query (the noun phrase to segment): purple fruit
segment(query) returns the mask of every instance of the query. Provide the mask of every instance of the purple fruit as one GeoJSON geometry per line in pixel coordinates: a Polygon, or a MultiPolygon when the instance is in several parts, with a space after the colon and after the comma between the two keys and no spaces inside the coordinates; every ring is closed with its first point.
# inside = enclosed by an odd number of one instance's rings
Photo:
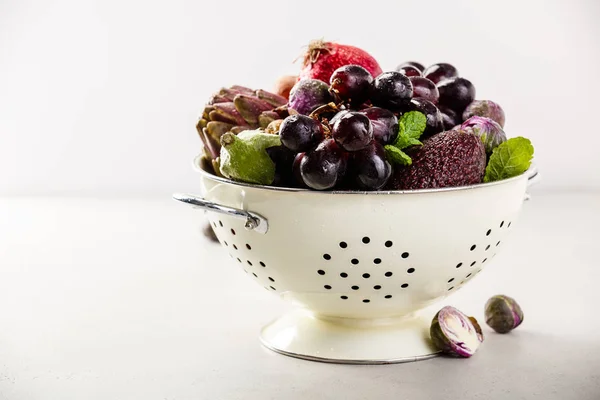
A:
{"type": "Polygon", "coordinates": [[[438,106],[439,110],[441,114],[444,127],[444,130],[450,130],[458,126],[461,122],[460,118],[457,113],[450,109],[446,107],[442,106],[438,106]]]}
{"type": "Polygon", "coordinates": [[[288,107],[293,109],[301,114],[308,115],[319,106],[326,104],[334,100],[329,92],[329,87],[325,82],[315,79],[302,79],[296,83],[290,92],[288,107]]]}
{"type": "Polygon", "coordinates": [[[413,98],[422,98],[431,102],[434,104],[437,104],[439,97],[439,92],[434,82],[426,78],[419,76],[412,76],[409,78],[413,86],[413,98]]]}
{"type": "Polygon", "coordinates": [[[488,100],[475,100],[467,106],[465,110],[462,115],[463,121],[467,121],[470,117],[477,116],[489,118],[495,121],[503,128],[505,123],[505,115],[503,109],[496,103],[492,101],[488,100]]]}
{"type": "Polygon", "coordinates": [[[426,69],[425,68],[421,63],[413,61],[407,61],[397,66],[396,71],[400,71],[400,69],[405,67],[408,66],[413,67],[417,69],[421,72],[422,72],[426,69]]]}
{"type": "Polygon", "coordinates": [[[430,330],[430,334],[433,344],[440,350],[448,354],[461,357],[471,357],[477,350],[480,344],[483,340],[483,336],[479,334],[478,329],[479,325],[475,319],[467,316],[455,308],[450,306],[446,306],[439,311],[435,316],[432,322],[430,330]],[[477,326],[474,325],[473,320],[477,326]]]}
{"type": "Polygon", "coordinates": [[[358,188],[366,190],[379,190],[387,183],[391,175],[392,168],[390,164],[386,159],[384,148],[380,143],[373,141],[369,146],[362,150],[352,154],[352,171],[355,176],[356,184],[358,188]]]}
{"type": "Polygon", "coordinates": [[[376,77],[373,83],[372,100],[373,104],[376,106],[382,107],[392,111],[397,111],[408,104],[413,94],[412,84],[407,76],[395,71],[390,72],[385,72],[376,77]]]}
{"type": "Polygon", "coordinates": [[[337,144],[343,149],[350,152],[364,149],[373,139],[373,127],[368,117],[359,112],[353,111],[345,114],[335,121],[332,128],[332,136],[337,144]]]}
{"type": "Polygon", "coordinates": [[[378,107],[371,107],[359,111],[368,117],[371,122],[373,129],[373,135],[375,140],[381,144],[384,145],[393,143],[397,138],[399,131],[399,126],[398,119],[391,111],[378,107]]]}
{"type": "Polygon", "coordinates": [[[335,70],[330,79],[330,91],[337,95],[340,100],[348,102],[353,105],[360,105],[366,101],[369,97],[373,78],[369,72],[364,68],[358,65],[346,65],[335,70]]]}
{"type": "Polygon", "coordinates": [[[447,79],[453,78],[458,76],[458,72],[456,68],[450,64],[446,63],[438,63],[430,66],[424,70],[422,76],[429,79],[437,84],[447,79]]]}
{"type": "Polygon", "coordinates": [[[343,177],[346,167],[347,155],[339,147],[333,139],[326,139],[317,146],[317,148],[302,157],[300,163],[300,172],[302,180],[309,187],[316,190],[325,190],[333,188],[343,177]]]}
{"type": "Polygon", "coordinates": [[[427,121],[425,130],[423,133],[423,137],[427,137],[432,135],[443,131],[444,127],[443,123],[442,116],[438,108],[431,102],[427,100],[419,98],[413,98],[410,102],[405,111],[418,111],[425,114],[427,121]]]}
{"type": "Polygon", "coordinates": [[[402,64],[396,68],[396,71],[408,77],[419,76],[421,76],[422,70],[421,70],[416,67],[412,65],[408,65],[406,63],[402,64]]]}
{"type": "Polygon", "coordinates": [[[439,104],[446,106],[461,115],[467,106],[475,100],[476,91],[474,86],[471,82],[464,78],[457,77],[443,81],[437,85],[439,92],[439,104]]]}
{"type": "Polygon", "coordinates": [[[322,126],[320,122],[306,115],[297,114],[286,117],[281,124],[279,131],[279,135],[284,146],[295,153],[308,151],[317,146],[323,139],[324,135],[322,126]]]}

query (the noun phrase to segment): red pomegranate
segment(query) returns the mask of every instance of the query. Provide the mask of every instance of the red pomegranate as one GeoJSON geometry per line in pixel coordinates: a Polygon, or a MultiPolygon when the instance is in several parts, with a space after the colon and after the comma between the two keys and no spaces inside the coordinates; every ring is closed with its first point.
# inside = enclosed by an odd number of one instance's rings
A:
{"type": "Polygon", "coordinates": [[[364,50],[353,46],[319,40],[315,40],[310,42],[308,49],[304,56],[303,68],[300,73],[298,79],[307,78],[318,79],[328,83],[333,72],[338,68],[342,66],[352,64],[361,66],[370,72],[373,77],[376,77],[382,73],[382,69],[376,60],[364,50]]]}

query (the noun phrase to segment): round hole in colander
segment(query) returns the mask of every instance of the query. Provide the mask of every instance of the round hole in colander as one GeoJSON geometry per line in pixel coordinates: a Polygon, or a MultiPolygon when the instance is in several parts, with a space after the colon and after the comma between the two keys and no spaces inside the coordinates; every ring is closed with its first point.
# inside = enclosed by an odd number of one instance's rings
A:
{"type": "Polygon", "coordinates": [[[221,220],[219,220],[219,224],[222,228],[224,226],[221,220]]]}
{"type": "Polygon", "coordinates": [[[332,289],[333,288],[329,285],[324,285],[324,288],[328,290],[332,289]]]}
{"type": "Polygon", "coordinates": [[[237,258],[238,262],[242,263],[242,260],[239,258],[237,258]]]}
{"type": "Polygon", "coordinates": [[[489,250],[490,246],[491,245],[487,245],[485,249],[485,251],[489,250]]]}
{"type": "Polygon", "coordinates": [[[236,235],[236,233],[234,229],[232,227],[231,230],[232,235],[236,235]]]}
{"type": "Polygon", "coordinates": [[[355,258],[351,260],[351,262],[354,266],[355,265],[359,264],[359,260],[355,258]]]}
{"type": "Polygon", "coordinates": [[[487,260],[487,258],[484,258],[482,261],[482,263],[485,263],[487,260]]]}
{"type": "Polygon", "coordinates": [[[389,271],[384,274],[386,277],[390,277],[394,274],[390,271],[389,271]]]}
{"type": "Polygon", "coordinates": [[[373,287],[374,288],[372,289],[379,290],[381,289],[381,285],[376,285],[373,287]]]}
{"type": "Polygon", "coordinates": [[[363,299],[362,302],[364,303],[368,303],[371,301],[368,299],[363,299]]]}
{"type": "Polygon", "coordinates": [[[323,254],[323,258],[328,261],[331,260],[331,255],[330,255],[326,253],[327,254],[323,254]]]}
{"type": "Polygon", "coordinates": [[[251,273],[257,278],[258,278],[257,274],[255,273],[251,273]]]}
{"type": "Polygon", "coordinates": [[[368,273],[364,273],[363,272],[362,277],[366,279],[370,278],[370,274],[368,273]]]}
{"type": "Polygon", "coordinates": [[[325,275],[325,271],[323,270],[319,270],[316,272],[320,275],[325,275]]]}
{"type": "Polygon", "coordinates": [[[252,262],[249,260],[247,260],[248,265],[252,266],[252,262]]]}
{"type": "Polygon", "coordinates": [[[470,265],[471,267],[475,265],[476,263],[476,261],[473,261],[470,265]]]}
{"type": "Polygon", "coordinates": [[[352,288],[350,289],[355,290],[359,290],[359,286],[355,285],[354,285],[350,287],[352,288]]]}
{"type": "Polygon", "coordinates": [[[344,272],[342,272],[341,274],[340,272],[340,277],[345,278],[349,277],[348,276],[348,274],[344,272]]]}
{"type": "Polygon", "coordinates": [[[344,300],[348,299],[348,296],[343,295],[341,296],[339,297],[344,300]]]}
{"type": "Polygon", "coordinates": [[[393,246],[393,242],[389,240],[385,242],[385,247],[389,247],[388,248],[393,246]]]}
{"type": "Polygon", "coordinates": [[[454,289],[454,286],[453,286],[449,288],[448,291],[450,291],[454,289]]]}
{"type": "Polygon", "coordinates": [[[409,253],[407,252],[403,252],[401,255],[401,257],[405,259],[409,257],[409,253]]]}
{"type": "Polygon", "coordinates": [[[401,285],[401,288],[406,288],[410,285],[407,283],[405,283],[401,285]]]}
{"type": "Polygon", "coordinates": [[[344,249],[348,247],[347,243],[343,241],[339,243],[340,248],[343,248],[344,249]]]}
{"type": "Polygon", "coordinates": [[[500,225],[500,228],[502,228],[504,224],[504,221],[502,221],[500,225]]]}
{"type": "Polygon", "coordinates": [[[238,250],[237,246],[234,244],[232,244],[232,247],[236,250],[238,250]]]}
{"type": "Polygon", "coordinates": [[[369,244],[370,242],[370,238],[368,237],[364,237],[363,236],[362,241],[365,244],[369,244]]]}
{"type": "Polygon", "coordinates": [[[407,273],[411,274],[415,272],[415,268],[409,268],[408,270],[407,268],[407,273]]]}
{"type": "Polygon", "coordinates": [[[468,278],[472,276],[472,273],[470,273],[465,277],[468,278]]]}
{"type": "Polygon", "coordinates": [[[476,245],[474,244],[473,244],[470,249],[470,251],[474,251],[476,249],[476,245]]]}
{"type": "Polygon", "coordinates": [[[457,264],[456,267],[457,268],[459,268],[464,264],[461,262],[457,264]]]}
{"type": "Polygon", "coordinates": [[[374,264],[379,264],[383,261],[379,258],[376,258],[373,260],[374,264]]]}
{"type": "Polygon", "coordinates": [[[452,278],[448,280],[448,284],[449,283],[453,282],[455,278],[452,278]]]}
{"type": "Polygon", "coordinates": [[[489,236],[491,234],[492,230],[490,229],[489,228],[486,234],[486,236],[489,236]]]}
{"type": "Polygon", "coordinates": [[[259,261],[259,263],[262,267],[266,267],[266,265],[263,261],[259,261]]]}
{"type": "Polygon", "coordinates": [[[502,241],[498,241],[496,245],[497,246],[499,246],[501,242],[502,241]]]}
{"type": "Polygon", "coordinates": [[[246,243],[246,245],[245,245],[248,250],[251,250],[252,249],[250,245],[246,243]]]}
{"type": "Polygon", "coordinates": [[[385,295],[384,298],[388,299],[392,298],[392,295],[385,295]]]}
{"type": "Polygon", "coordinates": [[[269,275],[268,279],[272,282],[275,282],[275,280],[271,277],[269,275]]]}
{"type": "Polygon", "coordinates": [[[276,288],[272,286],[269,287],[273,290],[276,290],[276,288]]]}
{"type": "Polygon", "coordinates": [[[224,245],[227,246],[228,246],[228,245],[227,241],[223,241],[224,245]]]}
{"type": "Polygon", "coordinates": [[[510,228],[512,222],[508,221],[510,222],[508,223],[507,228],[510,228]]]}

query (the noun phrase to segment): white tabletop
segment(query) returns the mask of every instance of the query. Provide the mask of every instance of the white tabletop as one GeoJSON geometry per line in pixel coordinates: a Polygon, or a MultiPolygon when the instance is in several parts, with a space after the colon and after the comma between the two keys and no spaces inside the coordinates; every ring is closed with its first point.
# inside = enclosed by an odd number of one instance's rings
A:
{"type": "Polygon", "coordinates": [[[0,399],[99,399],[220,399],[486,399],[600,400],[600,320],[595,309],[600,302],[600,194],[537,194],[526,206],[512,236],[492,264],[471,283],[445,301],[483,321],[483,306],[487,298],[498,293],[510,294],[521,303],[526,317],[522,326],[508,335],[497,335],[484,325],[486,340],[476,355],[469,359],[436,358],[415,363],[375,366],[333,365],[294,359],[270,352],[260,345],[257,335],[260,327],[283,312],[288,306],[248,278],[217,245],[206,240],[200,232],[204,214],[170,200],[168,194],[158,199],[9,198],[0,200],[0,399]]]}

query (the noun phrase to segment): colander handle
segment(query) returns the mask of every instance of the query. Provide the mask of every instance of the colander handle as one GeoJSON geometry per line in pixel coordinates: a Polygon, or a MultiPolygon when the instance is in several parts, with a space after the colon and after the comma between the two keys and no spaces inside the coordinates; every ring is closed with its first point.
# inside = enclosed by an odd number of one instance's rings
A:
{"type": "MultiPolygon", "coordinates": [[[[540,182],[540,175],[538,171],[536,164],[532,164],[529,173],[527,185],[528,188],[540,182]]],[[[525,195],[525,201],[526,201],[530,200],[531,196],[528,192],[525,195]]]]}
{"type": "Polygon", "coordinates": [[[206,200],[200,197],[189,194],[175,193],[173,196],[174,199],[194,206],[194,208],[198,208],[223,214],[240,219],[245,219],[245,228],[249,230],[253,230],[264,235],[268,230],[268,223],[267,219],[260,215],[252,212],[226,206],[206,200]]]}

